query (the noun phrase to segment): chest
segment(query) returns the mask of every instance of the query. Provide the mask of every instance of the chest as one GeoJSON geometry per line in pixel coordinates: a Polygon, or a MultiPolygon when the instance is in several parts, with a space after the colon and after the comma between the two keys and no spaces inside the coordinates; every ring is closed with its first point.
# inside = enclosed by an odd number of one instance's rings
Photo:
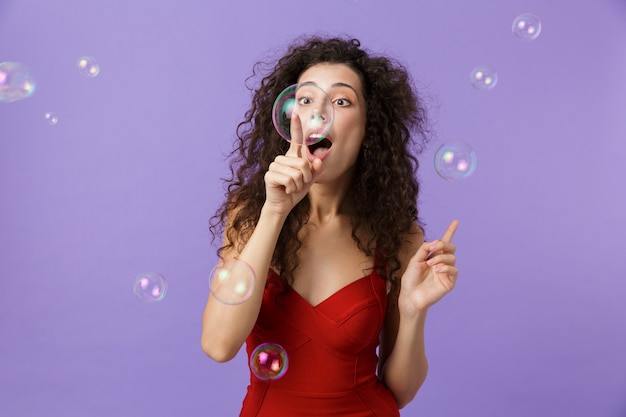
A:
{"type": "Polygon", "coordinates": [[[323,301],[342,288],[370,273],[374,264],[374,258],[367,255],[359,249],[357,243],[351,238],[351,228],[339,224],[332,227],[322,227],[312,226],[303,237],[303,244],[299,252],[300,265],[295,272],[292,287],[296,291],[312,305],[316,305],[323,301]]]}

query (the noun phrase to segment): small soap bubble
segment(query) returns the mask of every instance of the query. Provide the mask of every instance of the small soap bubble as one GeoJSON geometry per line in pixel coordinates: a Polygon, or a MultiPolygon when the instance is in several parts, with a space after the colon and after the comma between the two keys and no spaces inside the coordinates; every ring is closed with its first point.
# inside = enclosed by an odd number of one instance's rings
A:
{"type": "Polygon", "coordinates": [[[157,273],[151,272],[139,274],[134,280],[133,289],[135,296],[140,300],[149,303],[160,302],[166,295],[168,285],[167,282],[163,276],[157,273]]]}
{"type": "Polygon", "coordinates": [[[215,266],[210,275],[210,290],[213,297],[217,300],[225,304],[232,305],[240,304],[249,299],[253,292],[255,285],[256,274],[249,264],[239,259],[231,258],[215,266]]]}
{"type": "Polygon", "coordinates": [[[100,71],[100,67],[94,57],[88,56],[83,56],[78,59],[77,64],[77,68],[80,74],[86,77],[91,78],[96,77],[100,71]]]}
{"type": "Polygon", "coordinates": [[[481,65],[474,68],[470,74],[470,82],[473,87],[479,90],[492,90],[496,85],[498,78],[498,76],[495,70],[489,66],[485,65],[481,65]]]}
{"type": "Polygon", "coordinates": [[[532,41],[538,38],[541,32],[542,26],[540,19],[536,15],[529,13],[523,13],[516,17],[513,22],[512,27],[512,32],[515,37],[521,40],[526,41],[532,41]]]}
{"type": "Polygon", "coordinates": [[[28,69],[23,64],[16,62],[7,62],[0,62],[0,102],[10,102],[26,98],[31,96],[34,94],[36,86],[35,82],[28,69]]]}
{"type": "Polygon", "coordinates": [[[444,143],[435,153],[434,162],[436,171],[442,179],[452,182],[461,180],[470,176],[474,171],[476,167],[476,156],[474,151],[470,145],[461,141],[444,143]]]}
{"type": "Polygon", "coordinates": [[[293,116],[297,115],[301,122],[304,141],[308,145],[316,143],[324,139],[331,129],[334,118],[334,109],[331,100],[324,90],[312,83],[301,83],[292,85],[283,90],[274,103],[272,111],[272,120],[277,131],[286,141],[291,141],[291,124],[293,116]]]}
{"type": "Polygon", "coordinates": [[[44,115],[44,119],[48,125],[55,125],[57,124],[59,120],[57,115],[55,113],[51,112],[46,112],[44,115]]]}
{"type": "Polygon", "coordinates": [[[255,348],[250,357],[250,361],[249,365],[252,373],[258,378],[262,380],[274,380],[283,377],[288,368],[288,357],[284,348],[278,344],[274,343],[264,343],[255,348]]]}

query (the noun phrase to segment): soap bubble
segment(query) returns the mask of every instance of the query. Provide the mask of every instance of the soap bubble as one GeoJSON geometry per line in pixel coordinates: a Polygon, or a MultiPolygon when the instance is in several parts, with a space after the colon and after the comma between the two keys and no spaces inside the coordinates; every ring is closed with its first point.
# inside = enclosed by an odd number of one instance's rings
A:
{"type": "Polygon", "coordinates": [[[316,143],[324,139],[331,129],[334,118],[334,109],[331,100],[323,89],[311,82],[292,85],[283,90],[274,103],[272,111],[272,120],[277,131],[286,141],[291,141],[291,122],[294,115],[298,115],[302,124],[303,138],[307,145],[316,143]]]}
{"type": "Polygon", "coordinates": [[[0,102],[10,102],[26,98],[31,96],[35,93],[36,84],[29,71],[23,64],[16,62],[2,62],[0,65],[0,102]]]}
{"type": "Polygon", "coordinates": [[[48,125],[55,125],[57,124],[59,120],[57,115],[55,113],[51,112],[46,112],[44,115],[44,119],[48,125]]]}
{"type": "Polygon", "coordinates": [[[530,13],[523,13],[516,17],[513,22],[512,27],[513,35],[517,38],[521,40],[527,41],[531,41],[535,40],[539,36],[541,32],[542,26],[540,19],[535,15],[530,13]]]}
{"type": "Polygon", "coordinates": [[[100,71],[100,67],[94,57],[88,56],[83,56],[78,59],[77,64],[77,68],[80,74],[86,77],[91,78],[96,77],[100,71]]]}
{"type": "Polygon", "coordinates": [[[434,162],[436,171],[442,179],[453,182],[464,179],[470,176],[474,171],[476,167],[476,158],[474,150],[467,143],[460,141],[444,143],[435,153],[434,162]]]}
{"type": "Polygon", "coordinates": [[[151,272],[139,274],[134,280],[133,289],[134,293],[139,300],[149,303],[159,302],[165,297],[168,285],[167,282],[163,276],[157,273],[151,272]]]}
{"type": "Polygon", "coordinates": [[[210,277],[210,290],[213,297],[224,304],[233,305],[240,304],[248,300],[252,294],[255,287],[255,272],[248,263],[238,259],[232,258],[226,260],[213,268],[210,277]]]}
{"type": "Polygon", "coordinates": [[[275,343],[265,343],[256,347],[250,357],[250,363],[249,365],[252,372],[256,377],[262,380],[273,380],[281,378],[286,372],[288,368],[288,357],[286,352],[283,347],[275,343]]]}
{"type": "Polygon", "coordinates": [[[474,68],[470,74],[470,82],[473,87],[479,90],[492,90],[496,85],[498,78],[498,76],[495,70],[489,66],[485,65],[481,65],[474,68]]]}

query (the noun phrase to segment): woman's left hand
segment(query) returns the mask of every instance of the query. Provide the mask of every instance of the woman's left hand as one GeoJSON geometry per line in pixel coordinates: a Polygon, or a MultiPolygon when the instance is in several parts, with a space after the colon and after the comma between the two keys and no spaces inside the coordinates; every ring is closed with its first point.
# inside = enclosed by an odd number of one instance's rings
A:
{"type": "Polygon", "coordinates": [[[429,242],[424,242],[410,260],[401,279],[401,286],[398,300],[400,312],[404,314],[414,315],[434,304],[454,288],[459,271],[456,267],[455,246],[451,241],[459,222],[455,219],[450,224],[441,239],[429,242]]]}

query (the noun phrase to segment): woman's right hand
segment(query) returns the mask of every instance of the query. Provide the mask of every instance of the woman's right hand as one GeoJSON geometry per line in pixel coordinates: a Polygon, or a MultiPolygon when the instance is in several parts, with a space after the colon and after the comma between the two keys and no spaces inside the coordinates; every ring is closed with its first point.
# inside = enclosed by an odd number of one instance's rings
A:
{"type": "Polygon", "coordinates": [[[322,161],[317,158],[309,160],[310,155],[304,142],[301,122],[297,114],[293,115],[291,122],[291,139],[290,146],[285,155],[278,155],[270,165],[265,175],[266,195],[265,208],[269,209],[278,215],[285,216],[304,198],[317,176],[321,173],[323,166],[322,161]]]}

